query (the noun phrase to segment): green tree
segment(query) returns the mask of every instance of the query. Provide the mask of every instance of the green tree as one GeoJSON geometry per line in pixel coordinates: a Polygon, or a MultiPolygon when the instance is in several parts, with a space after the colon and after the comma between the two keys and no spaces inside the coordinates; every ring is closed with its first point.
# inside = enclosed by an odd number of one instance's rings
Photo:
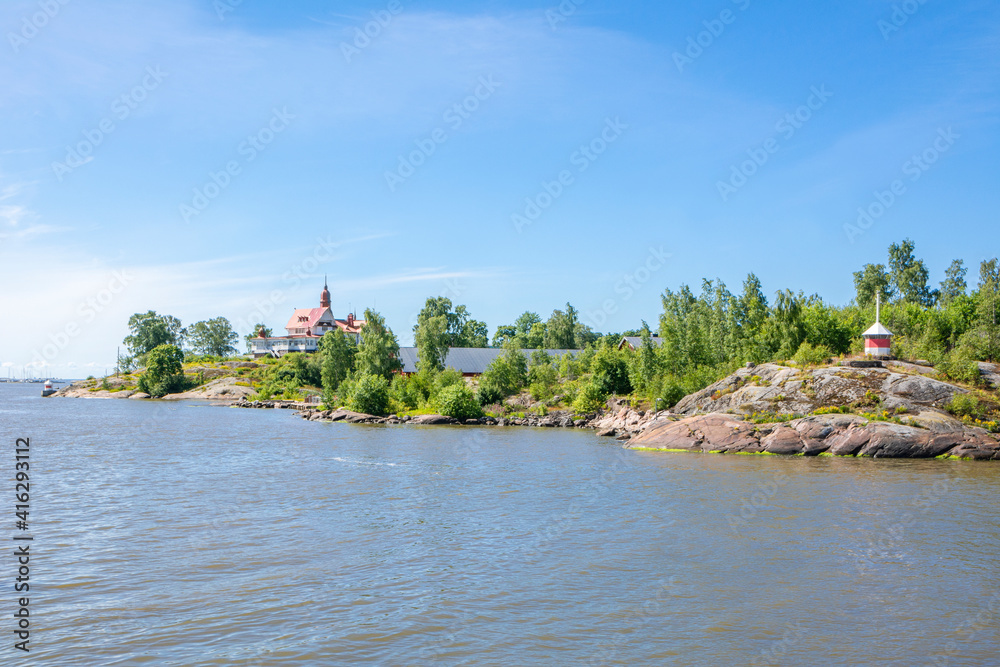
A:
{"type": "Polygon", "coordinates": [[[355,367],[359,373],[377,375],[389,380],[394,372],[399,372],[402,368],[399,359],[399,347],[398,340],[381,315],[370,309],[365,309],[365,325],[361,334],[361,339],[355,359],[355,367]]]}
{"type": "Polygon", "coordinates": [[[929,273],[923,261],[915,258],[914,253],[915,246],[913,240],[906,239],[899,244],[892,244],[889,248],[889,273],[894,290],[901,301],[918,304],[923,307],[931,307],[936,300],[936,295],[928,286],[929,273]]]}
{"type": "Polygon", "coordinates": [[[762,285],[759,279],[754,273],[749,273],[743,284],[743,290],[736,304],[736,324],[738,331],[738,338],[740,361],[748,361],[761,364],[769,358],[769,353],[763,334],[769,314],[768,302],[763,292],[762,285]]]}
{"type": "Polygon", "coordinates": [[[577,349],[576,335],[578,320],[578,312],[567,302],[565,311],[555,309],[546,324],[546,329],[543,341],[544,347],[548,349],[577,349]]]}
{"type": "Polygon", "coordinates": [[[654,386],[656,377],[662,373],[658,358],[652,339],[651,332],[647,324],[644,320],[639,334],[641,338],[641,343],[634,353],[627,358],[629,378],[630,383],[637,392],[647,392],[654,386]]]}
{"type": "Polygon", "coordinates": [[[515,327],[511,325],[502,325],[497,328],[494,335],[493,342],[493,347],[502,347],[509,341],[514,341],[517,334],[517,331],[515,327]]]}
{"type": "Polygon", "coordinates": [[[332,406],[335,402],[335,396],[342,383],[354,369],[357,346],[353,337],[348,336],[339,327],[334,330],[326,332],[318,343],[321,362],[321,379],[325,403],[332,406]]]}
{"type": "Polygon", "coordinates": [[[519,339],[516,345],[522,349],[538,349],[543,346],[545,333],[545,325],[538,314],[530,311],[525,311],[515,320],[514,325],[516,330],[516,334],[519,339]]]}
{"type": "Polygon", "coordinates": [[[995,361],[1000,358],[1000,326],[998,326],[998,299],[1000,299],[1000,270],[997,259],[986,260],[980,264],[980,279],[975,301],[976,305],[976,312],[974,324],[966,339],[971,345],[978,357],[984,360],[995,361]]]}
{"type": "Polygon", "coordinates": [[[681,374],[694,367],[710,364],[710,352],[707,341],[707,306],[696,298],[688,286],[682,284],[676,293],[667,288],[662,296],[663,312],[660,316],[659,335],[665,341],[659,351],[667,373],[681,374]]]}
{"type": "Polygon", "coordinates": [[[836,309],[825,305],[822,301],[817,299],[806,307],[803,312],[803,317],[806,338],[812,345],[826,348],[826,356],[833,354],[846,354],[850,349],[851,342],[854,336],[850,327],[839,318],[836,309]]]}
{"type": "Polygon", "coordinates": [[[232,327],[228,319],[224,317],[218,317],[210,320],[201,321],[191,325],[187,332],[188,341],[196,353],[224,357],[237,353],[235,345],[238,341],[238,336],[232,327]]]}
{"type": "Polygon", "coordinates": [[[767,333],[771,348],[779,358],[786,359],[794,355],[806,337],[806,326],[803,315],[804,297],[801,293],[796,296],[789,288],[777,293],[772,315],[769,320],[767,333]]]}
{"type": "Polygon", "coordinates": [[[632,387],[629,378],[628,367],[624,356],[613,345],[603,344],[597,351],[591,364],[592,383],[604,397],[611,394],[624,395],[631,393],[632,387]]]}
{"type": "Polygon", "coordinates": [[[958,259],[954,260],[946,271],[946,276],[945,280],[941,282],[939,292],[939,301],[942,306],[946,307],[957,298],[966,294],[967,289],[967,285],[965,277],[967,273],[963,260],[958,259]]]}
{"type": "Polygon", "coordinates": [[[159,315],[152,310],[145,313],[136,313],[127,321],[130,333],[123,341],[128,349],[131,356],[138,357],[146,354],[158,346],[163,345],[173,345],[178,347],[182,344],[184,335],[180,320],[172,316],[166,315],[159,315]]]}
{"type": "Polygon", "coordinates": [[[513,343],[518,349],[538,349],[543,348],[546,331],[546,326],[537,313],[525,311],[510,325],[503,325],[497,328],[493,341],[493,347],[505,347],[507,343],[513,343]]]}
{"type": "Polygon", "coordinates": [[[483,322],[473,319],[464,305],[459,305],[452,311],[452,301],[445,297],[429,297],[419,315],[417,323],[414,327],[414,339],[419,351],[418,365],[422,368],[437,370],[443,369],[448,349],[452,347],[488,347],[488,326],[483,322]]]}
{"type": "Polygon", "coordinates": [[[149,394],[154,397],[159,397],[177,390],[183,385],[183,351],[175,345],[167,344],[161,344],[146,353],[145,358],[145,371],[140,377],[138,384],[139,390],[149,394]]]}
{"type": "Polygon", "coordinates": [[[431,315],[426,308],[420,314],[415,330],[415,342],[418,349],[418,368],[422,370],[437,371],[443,369],[450,343],[450,336],[448,332],[448,320],[445,314],[431,315]]]}
{"type": "Polygon", "coordinates": [[[889,275],[884,264],[866,264],[861,271],[853,273],[856,291],[856,304],[864,309],[874,306],[876,299],[876,294],[880,294],[882,303],[888,304],[894,293],[889,275]]]}
{"type": "Polygon", "coordinates": [[[450,321],[451,347],[485,348],[489,345],[488,327],[484,322],[473,319],[464,305],[458,305],[450,321]]]}

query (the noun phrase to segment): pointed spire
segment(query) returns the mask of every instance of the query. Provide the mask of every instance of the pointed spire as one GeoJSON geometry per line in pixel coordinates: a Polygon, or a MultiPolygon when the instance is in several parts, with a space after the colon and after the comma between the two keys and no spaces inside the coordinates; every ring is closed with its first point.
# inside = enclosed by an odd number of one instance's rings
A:
{"type": "Polygon", "coordinates": [[[326,276],[324,276],[324,287],[321,293],[320,303],[320,307],[325,308],[330,308],[331,302],[330,293],[328,289],[326,276]]]}
{"type": "Polygon", "coordinates": [[[880,324],[880,311],[881,307],[880,290],[876,294],[876,324],[880,324]]]}

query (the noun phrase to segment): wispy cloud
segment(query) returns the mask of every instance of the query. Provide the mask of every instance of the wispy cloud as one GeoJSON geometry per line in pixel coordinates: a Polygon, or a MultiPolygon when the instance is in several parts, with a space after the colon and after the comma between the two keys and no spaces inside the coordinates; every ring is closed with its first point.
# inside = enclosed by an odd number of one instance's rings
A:
{"type": "Polygon", "coordinates": [[[447,270],[442,267],[426,268],[412,269],[386,274],[380,274],[335,281],[331,286],[344,293],[351,293],[352,291],[369,290],[401,285],[418,283],[441,282],[465,279],[484,279],[495,278],[503,273],[498,270],[447,270]]]}
{"type": "MultiPolygon", "coordinates": [[[[68,231],[71,228],[40,224],[32,224],[25,227],[12,231],[0,231],[0,239],[15,240],[28,240],[34,237],[68,231]]],[[[4,216],[3,207],[0,207],[0,216],[4,216]]]]}

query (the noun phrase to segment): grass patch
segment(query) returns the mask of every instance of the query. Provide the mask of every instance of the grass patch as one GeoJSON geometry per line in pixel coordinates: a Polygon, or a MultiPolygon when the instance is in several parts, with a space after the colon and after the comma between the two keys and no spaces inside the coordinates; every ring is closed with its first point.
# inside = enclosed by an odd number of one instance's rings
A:
{"type": "Polygon", "coordinates": [[[797,419],[800,416],[790,413],[779,413],[763,412],[759,413],[755,412],[747,417],[748,421],[754,424],[761,424],[784,423],[797,419]]]}
{"type": "Polygon", "coordinates": [[[636,447],[630,447],[629,449],[633,451],[648,452],[684,453],[703,453],[702,450],[695,450],[668,448],[658,448],[636,447]]]}

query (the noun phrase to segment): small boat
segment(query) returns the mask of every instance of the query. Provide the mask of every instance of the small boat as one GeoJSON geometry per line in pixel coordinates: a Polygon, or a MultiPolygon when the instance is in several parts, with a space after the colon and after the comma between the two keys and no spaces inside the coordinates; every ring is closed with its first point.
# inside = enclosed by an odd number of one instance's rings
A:
{"type": "Polygon", "coordinates": [[[56,389],[54,389],[51,380],[46,380],[43,386],[41,394],[42,397],[47,397],[52,395],[56,393],[56,389]]]}

